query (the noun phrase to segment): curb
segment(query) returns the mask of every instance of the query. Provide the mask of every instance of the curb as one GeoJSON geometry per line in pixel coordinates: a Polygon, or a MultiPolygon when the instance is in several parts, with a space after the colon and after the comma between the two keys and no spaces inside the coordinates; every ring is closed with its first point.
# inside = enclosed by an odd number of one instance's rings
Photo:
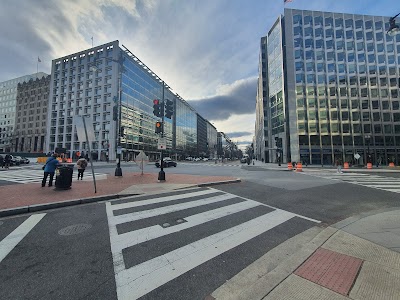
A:
{"type": "Polygon", "coordinates": [[[217,185],[224,184],[236,183],[241,182],[241,179],[239,178],[232,180],[221,181],[213,182],[198,184],[196,185],[199,187],[204,187],[217,185]]]}
{"type": "Polygon", "coordinates": [[[115,194],[113,195],[107,195],[94,197],[63,201],[50,203],[38,204],[8,209],[0,210],[0,217],[4,217],[11,216],[40,211],[57,208],[72,206],[83,204],[98,202],[107,200],[111,200],[128,197],[137,195],[139,194],[131,194],[121,195],[115,194]]]}
{"type": "MultiPolygon", "coordinates": [[[[78,205],[83,204],[98,202],[108,200],[112,200],[124,198],[133,196],[138,195],[142,195],[144,194],[133,193],[131,194],[115,194],[84,198],[80,199],[69,200],[57,202],[38,204],[13,208],[8,209],[0,210],[0,217],[14,216],[17,215],[52,209],[78,205]]],[[[224,184],[237,183],[242,181],[238,178],[234,180],[230,180],[213,182],[199,184],[195,184],[192,186],[204,187],[217,185],[224,184]]]]}

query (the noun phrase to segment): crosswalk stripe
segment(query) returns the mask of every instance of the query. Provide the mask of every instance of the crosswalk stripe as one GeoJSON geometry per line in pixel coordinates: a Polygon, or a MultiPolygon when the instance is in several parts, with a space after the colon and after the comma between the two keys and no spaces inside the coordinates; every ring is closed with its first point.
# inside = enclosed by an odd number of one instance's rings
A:
{"type": "Polygon", "coordinates": [[[45,213],[39,214],[32,215],[27,219],[12,232],[5,238],[0,242],[0,262],[7,256],[24,237],[37,225],[46,214],[45,213]]]}
{"type": "MultiPolygon", "coordinates": [[[[263,233],[289,220],[295,216],[294,214],[281,210],[277,210],[218,233],[192,243],[163,255],[147,261],[128,269],[117,267],[117,271],[115,275],[117,288],[118,300],[129,299],[136,299],[205,262],[233,248],[238,246],[263,233]]],[[[124,264],[122,254],[113,252],[113,259],[122,259],[122,261],[114,261],[114,265],[120,265],[124,264]]]]}
{"type": "Polygon", "coordinates": [[[200,191],[171,196],[154,198],[146,200],[137,201],[118,204],[111,204],[113,211],[118,210],[135,207],[142,206],[150,204],[154,204],[158,203],[167,202],[173,200],[183,199],[185,198],[198,196],[210,194],[217,192],[214,190],[202,190],[204,191],[200,191]]]}
{"type": "Polygon", "coordinates": [[[398,193],[400,193],[400,190],[398,189],[384,189],[387,191],[398,193]]]}
{"type": "Polygon", "coordinates": [[[111,225],[115,225],[123,223],[130,222],[160,215],[174,212],[179,211],[185,209],[192,208],[208,204],[210,204],[233,198],[235,197],[231,195],[222,194],[224,195],[221,195],[202,199],[189,202],[185,203],[180,203],[173,205],[157,208],[152,209],[144,211],[140,211],[126,214],[115,216],[112,218],[111,225]]]}
{"type": "Polygon", "coordinates": [[[391,177],[387,177],[369,174],[353,174],[347,173],[339,174],[317,173],[303,173],[308,175],[320,177],[327,179],[335,180],[339,180],[344,182],[358,185],[377,189],[386,191],[399,193],[400,185],[400,180],[396,178],[391,177]]]}
{"type": "Polygon", "coordinates": [[[184,218],[187,222],[163,229],[160,225],[156,225],[149,227],[126,233],[113,237],[114,251],[120,252],[124,249],[153,239],[180,231],[186,229],[220,218],[261,205],[259,202],[253,201],[245,201],[242,202],[222,207],[194,215],[184,218]]]}

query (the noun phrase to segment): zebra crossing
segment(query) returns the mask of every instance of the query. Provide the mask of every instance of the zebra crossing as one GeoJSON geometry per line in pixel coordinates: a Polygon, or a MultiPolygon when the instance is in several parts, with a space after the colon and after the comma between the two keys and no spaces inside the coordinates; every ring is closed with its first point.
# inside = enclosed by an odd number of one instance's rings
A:
{"type": "Polygon", "coordinates": [[[400,193],[400,180],[399,178],[383,176],[373,174],[357,173],[339,173],[317,172],[309,173],[304,172],[303,174],[320,177],[327,179],[336,180],[368,187],[387,191],[396,193],[400,193]]]}
{"type": "Polygon", "coordinates": [[[195,188],[164,194],[131,197],[124,199],[106,202],[106,209],[110,236],[110,240],[118,299],[137,299],[147,294],[191,270],[232,249],[296,217],[312,222],[319,223],[319,221],[302,216],[212,188],[195,188]]]}
{"type": "Polygon", "coordinates": [[[184,163],[181,162],[178,164],[183,165],[187,165],[204,166],[221,167],[239,167],[242,165],[240,164],[236,164],[220,163],[220,162],[216,164],[214,163],[184,163]]]}
{"type": "MultiPolygon", "coordinates": [[[[38,183],[42,181],[43,175],[43,170],[33,169],[28,169],[23,168],[19,169],[8,169],[10,170],[0,172],[0,180],[16,183],[26,184],[29,183],[38,183]]],[[[89,169],[85,171],[83,178],[83,180],[92,180],[92,175],[89,169]]],[[[106,179],[106,174],[99,173],[95,173],[96,179],[100,180],[102,179],[106,179]]],[[[77,175],[73,176],[73,180],[77,180],[77,175]]]]}

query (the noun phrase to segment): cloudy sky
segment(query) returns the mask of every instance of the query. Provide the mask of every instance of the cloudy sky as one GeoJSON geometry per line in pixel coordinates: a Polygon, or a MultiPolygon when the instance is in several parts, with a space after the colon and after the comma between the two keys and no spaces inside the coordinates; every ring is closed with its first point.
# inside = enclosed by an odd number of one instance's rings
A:
{"type": "MultiPolygon", "coordinates": [[[[258,69],[259,42],[284,8],[283,0],[20,0],[1,0],[0,19],[0,82],[36,72],[38,55],[41,60],[39,71],[50,73],[51,60],[60,57],[89,48],[94,38],[94,46],[117,39],[169,84],[172,89],[191,104],[202,115],[215,125],[219,131],[224,131],[235,141],[243,145],[250,143],[254,134],[255,103],[258,69]]],[[[400,2],[396,0],[294,0],[285,7],[290,8],[391,16],[400,12],[400,2]]]]}

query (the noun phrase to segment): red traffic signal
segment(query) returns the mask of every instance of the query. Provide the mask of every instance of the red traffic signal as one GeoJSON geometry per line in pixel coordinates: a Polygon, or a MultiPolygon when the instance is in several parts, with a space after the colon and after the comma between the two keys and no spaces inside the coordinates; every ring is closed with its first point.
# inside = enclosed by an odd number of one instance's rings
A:
{"type": "Polygon", "coordinates": [[[154,105],[159,105],[159,100],[158,99],[154,99],[153,102],[154,105]]]}
{"type": "Polygon", "coordinates": [[[157,121],[155,125],[156,125],[155,128],[155,133],[162,133],[163,131],[163,123],[159,121],[157,121]]]}

